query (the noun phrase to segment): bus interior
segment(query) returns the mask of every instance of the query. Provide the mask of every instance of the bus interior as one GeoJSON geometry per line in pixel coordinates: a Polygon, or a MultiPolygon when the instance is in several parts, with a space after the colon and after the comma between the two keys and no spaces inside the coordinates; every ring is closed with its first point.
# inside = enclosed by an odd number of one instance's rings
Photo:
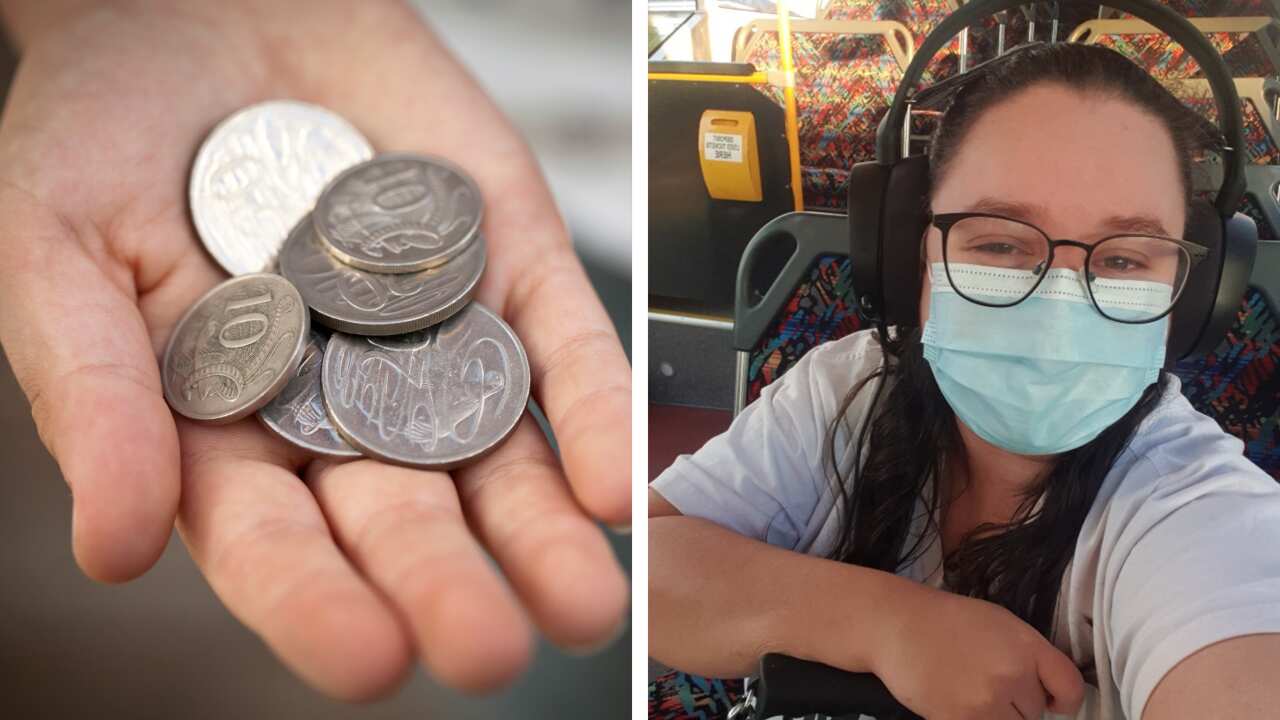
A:
{"type": "MultiPolygon", "coordinates": [[[[649,125],[649,479],[727,428],[734,416],[816,345],[870,326],[855,297],[847,217],[850,166],[875,157],[875,133],[907,66],[928,33],[960,4],[955,0],[799,0],[776,4],[769,0],[649,1],[648,121],[649,125]]],[[[1222,56],[1239,95],[1245,130],[1247,187],[1240,208],[1258,227],[1257,253],[1233,322],[1206,350],[1169,361],[1192,405],[1243,441],[1247,457],[1280,482],[1280,144],[1280,0],[1167,0],[1206,36],[1222,56]]],[[[1097,43],[1124,52],[1186,102],[1212,118],[1217,114],[1200,68],[1171,38],[1140,19],[1098,4],[1062,3],[1020,7],[963,30],[926,66],[925,84],[952,76],[1031,41],[1097,43]]],[[[714,717],[743,690],[740,684],[684,677],[702,690],[692,705],[687,692],[651,695],[651,717],[714,717]]],[[[903,129],[910,155],[924,152],[937,112],[917,108],[903,129]]],[[[1208,190],[1221,183],[1221,169],[1207,156],[1196,170],[1208,190]]],[[[659,684],[674,681],[656,664],[650,671],[659,684]]]]}

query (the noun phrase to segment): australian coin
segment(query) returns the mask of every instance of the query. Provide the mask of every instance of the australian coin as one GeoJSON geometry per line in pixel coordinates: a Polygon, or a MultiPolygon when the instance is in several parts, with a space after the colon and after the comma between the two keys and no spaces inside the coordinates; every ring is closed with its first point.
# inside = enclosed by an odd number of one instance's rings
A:
{"type": "Polygon", "coordinates": [[[165,398],[175,411],[191,419],[225,424],[246,417],[268,403],[289,382],[303,355],[309,332],[309,317],[298,291],[281,276],[269,274],[250,274],[227,280],[209,291],[194,304],[176,325],[164,354],[162,376],[165,398]]]}
{"type": "Polygon", "coordinates": [[[485,245],[478,237],[459,255],[444,265],[412,273],[393,274],[368,272],[348,266],[323,249],[311,223],[304,217],[292,231],[279,257],[280,272],[295,285],[319,322],[339,331],[362,335],[384,336],[416,331],[443,321],[464,307],[473,295],[485,265],[485,245]]]}
{"type": "Polygon", "coordinates": [[[531,385],[527,354],[509,326],[490,310],[473,301],[462,311],[441,324],[422,331],[392,337],[370,338],[334,333],[325,352],[322,376],[323,395],[332,423],[351,444],[366,454],[389,462],[437,470],[452,469],[477,460],[498,446],[511,432],[525,410],[531,385]]]}
{"type": "Polygon", "coordinates": [[[320,237],[330,251],[352,267],[374,272],[407,273],[441,265],[464,250],[477,234],[482,214],[482,202],[478,187],[463,171],[443,159],[407,154],[384,154],[343,171],[322,191],[312,218],[320,237]]]}
{"type": "Polygon", "coordinates": [[[328,110],[302,102],[278,100],[252,105],[233,114],[215,127],[198,151],[189,182],[189,199],[193,223],[204,245],[221,266],[233,275],[267,271],[292,227],[311,209],[325,184],[343,170],[372,156],[372,149],[367,140],[346,121],[328,110]]]}
{"type": "Polygon", "coordinates": [[[297,371],[278,395],[257,413],[263,424],[293,444],[318,455],[337,457],[355,457],[360,455],[335,430],[327,415],[322,399],[321,380],[322,359],[327,341],[324,335],[313,329],[297,371]]]}

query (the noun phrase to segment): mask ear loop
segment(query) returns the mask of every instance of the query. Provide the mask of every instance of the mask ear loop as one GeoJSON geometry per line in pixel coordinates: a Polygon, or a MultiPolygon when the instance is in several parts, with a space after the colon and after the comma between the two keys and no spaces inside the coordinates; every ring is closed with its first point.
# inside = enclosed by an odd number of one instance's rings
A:
{"type": "MultiPolygon", "coordinates": [[[[921,269],[925,277],[929,280],[930,286],[930,293],[932,296],[935,281],[932,269],[932,263],[929,262],[927,250],[929,235],[933,227],[932,222],[932,210],[926,210],[928,221],[922,234],[918,257],[920,260],[921,269]]],[[[919,321],[919,312],[917,308],[917,327],[924,326],[919,321]]]]}
{"type": "Polygon", "coordinates": [[[931,222],[932,213],[929,213],[930,222],[926,224],[925,230],[922,236],[919,251],[920,262],[925,275],[930,282],[931,290],[935,283],[935,279],[932,270],[932,264],[929,260],[928,255],[928,239],[933,226],[931,222]]]}

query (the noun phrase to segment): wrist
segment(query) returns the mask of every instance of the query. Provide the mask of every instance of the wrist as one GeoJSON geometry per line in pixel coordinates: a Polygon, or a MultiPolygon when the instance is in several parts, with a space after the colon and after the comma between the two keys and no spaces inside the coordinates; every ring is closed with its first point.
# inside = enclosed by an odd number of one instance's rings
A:
{"type": "Polygon", "coordinates": [[[912,637],[920,632],[922,608],[931,607],[931,601],[940,591],[917,582],[885,573],[892,580],[885,584],[877,612],[879,621],[869,624],[869,644],[875,648],[868,660],[868,670],[883,678],[891,660],[912,637]]]}
{"type": "Polygon", "coordinates": [[[922,594],[932,592],[930,588],[887,572],[824,560],[829,572],[805,574],[809,576],[795,586],[806,588],[791,601],[779,603],[764,624],[762,652],[777,652],[807,660],[811,660],[854,672],[876,672],[886,656],[910,629],[922,594]]]}

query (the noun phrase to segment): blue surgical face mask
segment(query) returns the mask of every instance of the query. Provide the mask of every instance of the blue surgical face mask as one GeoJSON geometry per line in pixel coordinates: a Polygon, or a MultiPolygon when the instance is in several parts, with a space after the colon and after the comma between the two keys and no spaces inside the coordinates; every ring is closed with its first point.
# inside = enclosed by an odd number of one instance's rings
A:
{"type": "MultiPolygon", "coordinates": [[[[932,283],[929,316],[923,335],[924,353],[942,393],[959,418],[982,439],[1017,454],[1038,455],[1065,452],[1088,443],[1130,410],[1159,373],[1164,361],[1168,317],[1145,324],[1124,324],[1103,317],[1091,304],[1078,272],[1066,269],[1050,269],[1034,294],[1013,307],[987,307],[971,302],[955,292],[941,262],[930,267],[932,283]]],[[[952,264],[950,277],[968,297],[1005,303],[1028,286],[1029,271],[952,264]]],[[[1154,307],[1167,306],[1169,295],[1151,297],[1153,283],[1134,283],[1143,287],[1127,288],[1125,283],[1112,283],[1112,297],[1098,297],[1099,303],[1116,302],[1120,307],[1139,295],[1154,307]]]]}

